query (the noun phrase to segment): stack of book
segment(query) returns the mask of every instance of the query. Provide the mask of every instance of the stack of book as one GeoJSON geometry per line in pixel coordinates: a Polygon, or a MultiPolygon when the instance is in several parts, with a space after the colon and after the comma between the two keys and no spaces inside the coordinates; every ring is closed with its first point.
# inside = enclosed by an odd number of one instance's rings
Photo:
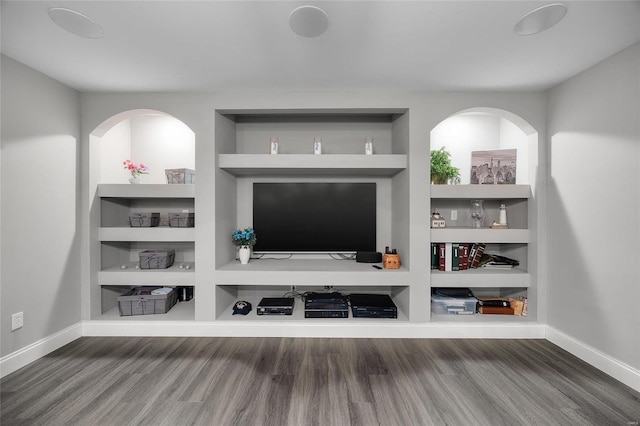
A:
{"type": "Polygon", "coordinates": [[[478,300],[477,305],[477,309],[480,314],[493,314],[506,315],[527,316],[527,297],[511,298],[476,296],[478,300]]]}
{"type": "Polygon", "coordinates": [[[499,269],[512,268],[519,265],[519,261],[495,254],[489,254],[485,253],[486,243],[431,243],[431,269],[446,271],[460,271],[470,269],[475,269],[481,267],[499,269]]]}

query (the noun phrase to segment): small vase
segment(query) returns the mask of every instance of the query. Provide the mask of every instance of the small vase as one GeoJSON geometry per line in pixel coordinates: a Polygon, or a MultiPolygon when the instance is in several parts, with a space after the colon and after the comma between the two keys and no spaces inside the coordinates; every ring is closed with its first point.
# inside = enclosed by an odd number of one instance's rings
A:
{"type": "Polygon", "coordinates": [[[238,256],[241,264],[244,265],[248,264],[251,254],[251,247],[249,246],[239,246],[238,251],[238,256]]]}
{"type": "Polygon", "coordinates": [[[131,175],[133,176],[129,177],[129,183],[134,184],[140,184],[141,182],[140,176],[138,175],[131,175]]]}
{"type": "Polygon", "coordinates": [[[472,200],[471,205],[470,212],[472,224],[472,228],[484,228],[485,211],[482,200],[472,200]]]}

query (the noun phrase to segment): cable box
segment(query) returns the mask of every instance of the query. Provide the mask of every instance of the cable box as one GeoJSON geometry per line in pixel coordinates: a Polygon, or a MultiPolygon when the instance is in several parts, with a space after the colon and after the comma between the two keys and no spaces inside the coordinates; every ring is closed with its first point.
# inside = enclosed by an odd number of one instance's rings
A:
{"type": "Polygon", "coordinates": [[[353,317],[368,318],[397,318],[397,308],[390,296],[382,294],[351,294],[350,298],[352,314],[353,317]]]}
{"type": "Polygon", "coordinates": [[[256,311],[257,315],[292,315],[294,304],[294,298],[286,298],[264,297],[260,302],[257,307],[256,311]]]}
{"type": "Polygon", "coordinates": [[[348,302],[348,298],[340,293],[336,292],[329,293],[307,293],[305,296],[305,318],[348,318],[349,307],[348,302]]]}

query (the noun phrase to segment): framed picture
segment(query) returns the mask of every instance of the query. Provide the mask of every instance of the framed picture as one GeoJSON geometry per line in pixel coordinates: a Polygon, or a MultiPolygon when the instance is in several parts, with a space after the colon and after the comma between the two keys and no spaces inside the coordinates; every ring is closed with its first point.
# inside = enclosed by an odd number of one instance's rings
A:
{"type": "Polygon", "coordinates": [[[517,149],[502,149],[500,150],[472,151],[471,156],[471,165],[470,184],[516,184],[516,171],[517,149]]]}

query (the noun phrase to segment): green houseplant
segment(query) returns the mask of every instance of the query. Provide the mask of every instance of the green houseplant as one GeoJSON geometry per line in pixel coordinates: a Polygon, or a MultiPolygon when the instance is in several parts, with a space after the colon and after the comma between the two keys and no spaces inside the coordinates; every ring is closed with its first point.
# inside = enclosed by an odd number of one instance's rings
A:
{"type": "Polygon", "coordinates": [[[451,154],[442,146],[439,150],[431,150],[430,157],[430,170],[431,182],[435,184],[446,184],[450,182],[453,184],[460,184],[460,176],[459,169],[451,165],[451,154]]]}

